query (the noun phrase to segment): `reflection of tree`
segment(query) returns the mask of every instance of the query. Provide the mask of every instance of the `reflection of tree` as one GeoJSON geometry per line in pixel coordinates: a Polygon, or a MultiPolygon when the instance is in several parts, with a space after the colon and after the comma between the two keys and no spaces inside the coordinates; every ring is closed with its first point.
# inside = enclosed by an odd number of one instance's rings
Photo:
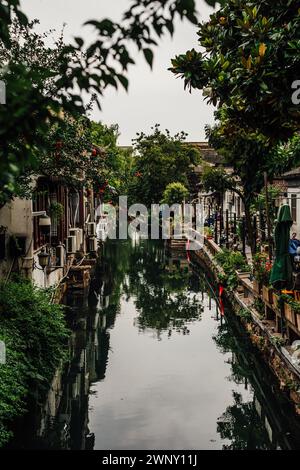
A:
{"type": "Polygon", "coordinates": [[[234,405],[229,406],[217,422],[217,431],[219,432],[222,439],[231,441],[229,445],[223,445],[223,450],[241,450],[268,449],[269,447],[268,437],[265,429],[260,419],[255,410],[253,402],[249,402],[243,403],[242,395],[233,391],[234,405]]]}
{"type": "Polygon", "coordinates": [[[237,384],[241,383],[248,379],[249,379],[250,373],[249,364],[240,359],[243,358],[246,351],[246,346],[242,346],[241,338],[237,339],[235,335],[233,335],[231,329],[229,328],[227,323],[224,323],[218,327],[218,333],[216,336],[212,336],[218,348],[223,354],[230,353],[234,353],[234,355],[239,357],[239,360],[233,360],[231,363],[232,375],[230,379],[237,384]]]}
{"type": "Polygon", "coordinates": [[[190,333],[185,323],[200,319],[203,308],[196,293],[191,293],[190,287],[191,277],[186,269],[180,270],[180,266],[176,269],[168,270],[164,261],[165,255],[161,245],[150,243],[141,245],[141,250],[137,250],[132,253],[129,275],[129,283],[125,290],[128,296],[133,295],[135,300],[135,304],[139,314],[136,323],[142,329],[151,328],[157,330],[158,334],[163,330],[168,330],[170,336],[173,329],[184,334],[190,333]]]}

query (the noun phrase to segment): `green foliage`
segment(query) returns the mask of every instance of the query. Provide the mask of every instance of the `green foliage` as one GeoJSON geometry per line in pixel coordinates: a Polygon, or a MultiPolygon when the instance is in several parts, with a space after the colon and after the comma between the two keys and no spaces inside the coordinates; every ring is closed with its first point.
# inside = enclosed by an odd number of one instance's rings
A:
{"type": "Polygon", "coordinates": [[[218,264],[223,268],[224,274],[219,275],[219,281],[230,290],[232,291],[237,288],[238,284],[237,270],[246,272],[250,269],[243,255],[239,252],[233,252],[229,250],[223,250],[215,255],[215,259],[218,264]]]}
{"type": "Polygon", "coordinates": [[[253,301],[253,306],[256,311],[261,315],[259,316],[264,316],[265,312],[265,305],[262,299],[260,298],[255,298],[254,303],[253,301]]]}
{"type": "Polygon", "coordinates": [[[205,191],[217,191],[223,193],[229,190],[239,192],[237,179],[227,174],[224,168],[220,167],[216,168],[212,167],[205,168],[202,176],[202,180],[204,187],[205,191]]]}
{"type": "Polygon", "coordinates": [[[214,13],[207,22],[201,24],[198,34],[200,46],[205,50],[200,53],[193,50],[176,57],[172,62],[171,71],[184,79],[185,86],[202,89],[208,100],[226,111],[231,124],[251,131],[258,129],[262,133],[276,140],[292,135],[299,127],[300,112],[291,102],[292,83],[297,80],[300,62],[299,49],[299,0],[286,0],[257,2],[257,0],[229,0],[214,13]]]}
{"type": "Polygon", "coordinates": [[[169,183],[163,193],[163,198],[161,202],[164,204],[169,204],[167,205],[171,206],[174,204],[180,204],[189,196],[189,192],[187,188],[181,183],[173,182],[175,183],[169,183]]]}
{"type": "Polygon", "coordinates": [[[245,272],[249,270],[249,267],[245,259],[242,254],[243,253],[237,252],[233,252],[229,250],[222,250],[221,252],[217,253],[215,257],[216,261],[220,264],[225,272],[228,272],[237,270],[241,271],[245,271],[245,272]]]}
{"type": "Polygon", "coordinates": [[[244,309],[240,309],[237,314],[239,317],[245,320],[246,320],[247,323],[251,322],[252,318],[251,313],[249,309],[243,308],[244,309]]]}
{"type": "MultiPolygon", "coordinates": [[[[269,214],[271,226],[273,226],[277,215],[278,208],[275,203],[282,191],[278,186],[272,185],[268,185],[268,196],[269,210],[269,214]]],[[[252,211],[257,212],[264,213],[266,206],[266,192],[264,188],[258,195],[252,206],[252,211]]]]}
{"type": "Polygon", "coordinates": [[[281,347],[286,345],[287,341],[285,338],[277,336],[271,335],[270,340],[272,344],[276,347],[282,348],[281,347]]]}
{"type": "Polygon", "coordinates": [[[51,216],[54,220],[59,221],[62,217],[64,213],[64,207],[61,203],[55,202],[50,203],[49,212],[51,216]]]}
{"type": "Polygon", "coordinates": [[[283,305],[285,303],[289,304],[292,308],[295,313],[300,314],[300,302],[295,300],[294,299],[294,298],[287,294],[281,294],[279,297],[279,305],[283,305]]]}
{"type": "MultiPolygon", "coordinates": [[[[126,149],[119,148],[118,145],[117,140],[119,136],[119,130],[118,125],[107,126],[102,123],[91,122],[91,141],[95,146],[104,149],[104,154],[101,166],[101,173],[98,168],[98,176],[96,179],[96,192],[98,187],[106,181],[108,181],[109,185],[114,188],[118,194],[124,195],[128,193],[128,189],[132,178],[132,170],[133,160],[132,151],[130,148],[126,149]]],[[[103,198],[105,202],[112,199],[116,196],[112,195],[108,188],[103,195],[103,198]]]]}
{"type": "Polygon", "coordinates": [[[13,419],[23,414],[26,410],[27,401],[30,395],[36,400],[41,399],[48,390],[55,371],[67,357],[67,339],[69,334],[65,324],[62,306],[50,303],[51,294],[35,287],[29,281],[23,280],[16,282],[0,283],[0,339],[6,343],[6,364],[0,366],[0,447],[11,437],[10,425],[13,419]]]}
{"type": "Polygon", "coordinates": [[[193,24],[197,24],[195,0],[152,0],[134,1],[124,15],[121,23],[114,22],[106,18],[100,21],[92,20],[86,23],[95,27],[97,38],[88,46],[81,37],[76,37],[73,44],[65,44],[62,35],[52,47],[48,46],[47,35],[40,35],[34,32],[35,22],[30,22],[22,11],[18,0],[2,0],[0,7],[0,62],[1,68],[0,77],[6,84],[7,104],[0,107],[0,188],[0,204],[4,204],[16,190],[17,184],[16,179],[26,171],[31,170],[38,155],[47,151],[45,139],[53,123],[60,122],[62,110],[73,116],[86,113],[82,92],[88,93],[100,107],[99,99],[107,88],[121,86],[128,89],[128,67],[134,63],[130,50],[134,43],[143,54],[148,63],[152,66],[153,54],[152,48],[157,45],[157,38],[167,33],[173,34],[177,18],[186,19],[193,24]]]}
{"type": "Polygon", "coordinates": [[[292,83],[297,80],[300,63],[299,47],[300,41],[300,29],[299,0],[283,1],[229,0],[210,17],[209,21],[201,24],[198,34],[200,45],[204,50],[199,53],[194,49],[178,56],[172,62],[171,71],[182,78],[186,87],[200,89],[208,101],[217,106],[216,117],[218,124],[212,129],[206,129],[210,143],[224,158],[224,163],[232,167],[234,171],[233,176],[239,178],[240,182],[239,192],[244,202],[248,239],[253,255],[255,246],[250,209],[264,185],[264,172],[271,178],[276,174],[281,174],[299,161],[299,137],[297,133],[300,122],[300,109],[292,104],[292,83]]]}
{"type": "Polygon", "coordinates": [[[134,140],[135,153],[136,155],[132,169],[132,175],[133,177],[130,188],[130,195],[134,202],[142,203],[149,206],[153,203],[158,203],[162,200],[164,191],[168,184],[175,182],[180,183],[189,189],[189,177],[192,172],[193,166],[198,164],[200,160],[200,155],[197,149],[185,144],[186,134],[182,132],[172,137],[167,129],[165,133],[160,130],[160,126],[157,123],[149,135],[142,133],[134,140]]]}

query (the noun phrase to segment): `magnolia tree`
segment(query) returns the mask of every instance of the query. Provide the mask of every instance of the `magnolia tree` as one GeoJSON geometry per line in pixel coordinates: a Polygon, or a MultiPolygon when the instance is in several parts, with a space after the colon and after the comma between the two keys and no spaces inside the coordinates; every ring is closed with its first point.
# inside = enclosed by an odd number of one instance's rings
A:
{"type": "MultiPolygon", "coordinates": [[[[263,1],[229,0],[211,16],[209,21],[201,24],[198,34],[200,44],[204,50],[200,52],[194,49],[176,57],[172,62],[171,72],[183,78],[186,89],[201,89],[206,99],[217,107],[216,115],[217,125],[211,129],[207,128],[207,135],[212,146],[223,155],[225,163],[233,168],[233,179],[224,174],[223,183],[240,194],[244,202],[247,228],[251,248],[254,250],[253,230],[250,209],[255,199],[262,189],[265,175],[271,178],[297,164],[299,153],[298,133],[300,121],[300,108],[293,99],[295,82],[297,82],[300,65],[299,47],[300,29],[299,0],[263,1]]],[[[221,183],[210,177],[211,188],[216,190],[221,183]]]]}

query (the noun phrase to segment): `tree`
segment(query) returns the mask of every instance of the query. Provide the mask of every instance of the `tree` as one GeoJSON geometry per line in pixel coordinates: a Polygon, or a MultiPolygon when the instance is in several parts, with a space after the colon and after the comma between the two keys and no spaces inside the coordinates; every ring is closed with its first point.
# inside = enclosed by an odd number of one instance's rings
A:
{"type": "Polygon", "coordinates": [[[198,150],[186,144],[185,141],[187,134],[182,132],[172,137],[167,129],[165,133],[160,130],[160,126],[157,123],[149,135],[142,133],[138,135],[134,142],[134,146],[136,155],[133,167],[133,178],[130,190],[130,196],[134,201],[145,204],[149,206],[153,203],[159,203],[162,199],[164,191],[167,185],[175,181],[182,184],[188,189],[188,176],[192,171],[193,167],[198,164],[200,157],[198,150]]]}
{"type": "MultiPolygon", "coordinates": [[[[0,79],[6,83],[6,106],[0,106],[0,186],[3,190],[0,203],[4,203],[14,192],[16,177],[22,173],[25,167],[34,163],[37,154],[44,149],[44,136],[53,122],[59,121],[60,114],[62,109],[72,115],[85,112],[81,90],[93,94],[100,107],[99,98],[110,85],[116,88],[120,85],[127,89],[128,85],[127,71],[130,64],[135,64],[129,50],[133,42],[142,53],[151,67],[153,59],[153,47],[157,45],[157,40],[168,31],[172,36],[176,18],[186,19],[193,24],[197,23],[195,0],[151,0],[133,1],[129,9],[124,13],[123,20],[119,25],[108,19],[87,22],[97,30],[97,40],[88,47],[80,37],[74,38],[74,43],[65,45],[62,40],[54,48],[46,47],[42,37],[30,35],[30,23],[21,8],[19,0],[2,0],[0,6],[0,62],[1,68],[0,79]],[[16,21],[25,43],[18,48],[18,38],[12,22],[16,21]],[[49,63],[47,68],[44,62],[39,67],[39,56],[49,57],[49,63]],[[27,52],[32,45],[32,39],[37,46],[36,55],[27,52]],[[45,83],[51,83],[51,90],[45,90],[45,83]],[[20,60],[19,52],[25,57],[25,61],[20,60]]],[[[210,5],[216,3],[209,0],[210,5]]]]}
{"type": "Polygon", "coordinates": [[[107,126],[104,124],[91,122],[91,139],[94,145],[99,146],[104,149],[105,153],[104,165],[101,169],[101,173],[98,179],[99,183],[108,182],[107,191],[106,190],[103,196],[104,200],[108,200],[115,199],[118,194],[124,195],[128,193],[131,177],[131,173],[133,162],[133,158],[131,149],[122,149],[118,147],[117,141],[119,134],[119,130],[118,125],[107,126]],[[109,192],[109,188],[113,188],[114,193],[109,192]]]}
{"type": "Polygon", "coordinates": [[[300,37],[299,0],[284,0],[259,2],[255,0],[228,0],[225,5],[213,14],[208,22],[201,24],[198,32],[200,45],[205,49],[204,53],[198,52],[194,49],[176,57],[172,62],[171,71],[184,79],[185,87],[202,89],[206,98],[224,112],[231,128],[243,128],[250,133],[258,131],[274,142],[290,137],[299,129],[300,117],[300,108],[292,103],[292,84],[299,79],[300,57],[299,53],[300,37]]]}
{"type": "Polygon", "coordinates": [[[247,229],[253,251],[254,247],[250,208],[257,194],[261,192],[264,182],[264,173],[271,177],[296,164],[299,153],[296,134],[300,123],[300,110],[292,102],[292,84],[297,78],[300,62],[299,50],[300,38],[299,0],[294,0],[273,2],[269,0],[263,2],[240,0],[228,0],[225,5],[213,14],[208,22],[201,24],[199,32],[200,44],[205,49],[204,53],[198,52],[194,49],[176,57],[172,62],[171,71],[184,79],[185,87],[203,90],[204,96],[218,108],[215,114],[219,124],[213,129],[207,130],[211,145],[224,156],[224,163],[233,167],[235,176],[239,178],[241,191],[245,209],[247,229]],[[286,149],[281,143],[292,139],[286,149]]]}
{"type": "Polygon", "coordinates": [[[207,190],[211,190],[224,192],[228,190],[233,191],[240,196],[243,202],[245,210],[245,218],[249,244],[253,255],[255,249],[254,230],[252,222],[252,208],[255,204],[264,187],[264,173],[272,181],[274,175],[281,175],[299,162],[299,147],[300,137],[296,136],[286,143],[274,147],[266,142],[265,137],[257,132],[250,134],[243,130],[232,134],[228,133],[227,124],[220,123],[213,128],[207,127],[207,136],[211,145],[223,156],[224,163],[233,169],[233,173],[227,174],[223,169],[209,169],[203,176],[203,181],[207,190]]]}
{"type": "Polygon", "coordinates": [[[189,195],[189,191],[182,183],[176,182],[167,185],[166,189],[163,193],[163,198],[161,202],[164,204],[169,204],[167,205],[171,206],[174,204],[181,204],[189,195]]]}

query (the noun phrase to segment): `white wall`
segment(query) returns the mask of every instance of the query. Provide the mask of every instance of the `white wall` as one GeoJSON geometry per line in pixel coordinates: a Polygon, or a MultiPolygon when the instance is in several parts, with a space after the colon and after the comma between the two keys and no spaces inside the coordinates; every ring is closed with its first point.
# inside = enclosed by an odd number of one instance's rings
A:
{"type": "Polygon", "coordinates": [[[17,198],[12,201],[0,209],[0,225],[5,228],[6,240],[5,260],[0,260],[0,277],[6,277],[11,267],[13,260],[11,257],[9,250],[9,240],[12,235],[21,236],[27,236],[26,247],[27,255],[28,257],[32,256],[32,237],[33,233],[32,214],[32,201],[17,198]]]}
{"type": "Polygon", "coordinates": [[[296,220],[293,225],[291,232],[296,232],[297,234],[297,238],[300,238],[300,188],[296,187],[289,187],[287,191],[288,195],[288,201],[291,208],[291,205],[292,195],[296,195],[297,199],[296,200],[297,207],[296,214],[296,220]]]}

